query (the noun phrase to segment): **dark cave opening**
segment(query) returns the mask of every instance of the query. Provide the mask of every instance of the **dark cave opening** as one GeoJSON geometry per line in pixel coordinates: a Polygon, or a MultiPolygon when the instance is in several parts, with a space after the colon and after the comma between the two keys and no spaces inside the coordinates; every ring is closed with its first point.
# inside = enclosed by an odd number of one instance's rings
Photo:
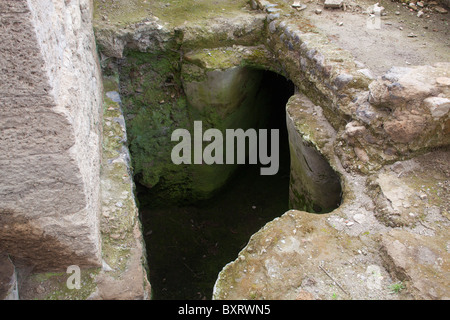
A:
{"type": "Polygon", "coordinates": [[[268,222],[281,215],[289,209],[289,184],[290,164],[288,134],[286,126],[286,103],[294,93],[295,88],[292,82],[281,75],[268,71],[257,71],[264,73],[259,91],[265,95],[269,110],[267,121],[263,126],[268,129],[279,129],[279,169],[276,175],[260,175],[260,165],[241,164],[226,184],[212,198],[182,205],[178,204],[152,204],[152,193],[137,183],[137,194],[140,204],[139,208],[144,230],[149,268],[150,281],[152,285],[152,298],[156,300],[166,300],[185,299],[190,300],[211,299],[213,287],[219,273],[224,266],[236,258],[239,252],[247,243],[251,236],[268,222]]]}

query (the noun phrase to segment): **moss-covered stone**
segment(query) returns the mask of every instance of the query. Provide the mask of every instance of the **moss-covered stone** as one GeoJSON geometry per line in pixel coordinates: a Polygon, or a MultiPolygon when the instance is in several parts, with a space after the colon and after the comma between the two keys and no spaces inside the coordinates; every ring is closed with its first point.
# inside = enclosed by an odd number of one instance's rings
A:
{"type": "Polygon", "coordinates": [[[177,143],[171,141],[171,133],[176,129],[182,128],[187,129],[193,134],[193,122],[197,120],[203,122],[203,129],[216,128],[225,133],[226,129],[240,129],[259,128],[267,121],[267,93],[260,88],[263,73],[262,69],[272,69],[271,54],[261,46],[251,47],[236,46],[211,49],[200,49],[180,56],[181,52],[178,47],[178,43],[174,41],[172,50],[151,52],[125,51],[125,58],[120,66],[120,88],[127,127],[129,145],[135,177],[139,183],[151,189],[158,199],[172,199],[168,201],[193,201],[210,196],[222,186],[236,169],[236,165],[174,165],[171,160],[171,150],[177,143]]]}
{"type": "Polygon", "coordinates": [[[325,121],[320,108],[314,106],[309,99],[302,95],[294,95],[289,101],[287,107],[287,125],[289,134],[291,162],[290,200],[292,208],[309,212],[315,212],[320,213],[329,212],[338,207],[341,201],[341,188],[339,176],[332,168],[324,155],[326,153],[331,160],[332,148],[332,138],[333,130],[329,124],[325,121]]]}
{"type": "Polygon", "coordinates": [[[185,183],[189,179],[183,167],[174,165],[170,159],[171,150],[173,145],[171,141],[171,133],[178,128],[189,128],[190,126],[187,103],[181,88],[179,76],[179,57],[176,52],[168,52],[146,53],[130,51],[126,53],[126,58],[120,69],[120,87],[127,126],[128,138],[134,172],[138,182],[150,188],[159,184],[162,176],[170,176],[174,183],[185,183]]]}
{"type": "Polygon", "coordinates": [[[94,268],[92,269],[87,269],[81,270],[80,279],[80,289],[69,289],[67,285],[67,281],[70,276],[70,274],[63,272],[40,273],[32,275],[28,281],[27,286],[34,288],[40,295],[35,299],[44,300],[85,300],[94,293],[97,287],[95,279],[101,269],[97,268],[94,268]]]}

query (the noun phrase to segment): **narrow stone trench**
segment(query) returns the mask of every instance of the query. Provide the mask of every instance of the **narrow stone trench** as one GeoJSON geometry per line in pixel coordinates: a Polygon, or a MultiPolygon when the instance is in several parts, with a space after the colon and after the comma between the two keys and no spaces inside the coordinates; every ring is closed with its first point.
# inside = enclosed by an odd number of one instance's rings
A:
{"type": "Polygon", "coordinates": [[[287,101],[294,92],[294,86],[290,80],[271,72],[264,72],[260,91],[270,92],[270,107],[266,129],[280,129],[280,165],[277,175],[260,175],[260,165],[241,165],[225,185],[210,199],[200,201],[186,206],[172,205],[152,205],[152,194],[145,187],[138,185],[138,198],[141,205],[140,212],[143,222],[153,294],[153,299],[211,299],[213,286],[221,269],[229,262],[233,260],[248,241],[251,235],[257,231],[265,224],[289,209],[289,180],[290,162],[285,110],[287,101]]]}
{"type": "MultiPolygon", "coordinates": [[[[291,81],[271,71],[252,70],[248,72],[260,73],[260,86],[254,94],[261,105],[249,107],[256,111],[254,115],[261,118],[256,120],[260,129],[279,129],[279,169],[276,175],[260,175],[261,164],[249,164],[239,165],[224,185],[214,192],[212,196],[206,199],[185,199],[181,202],[161,199],[161,195],[156,191],[143,186],[136,181],[140,215],[143,223],[149,269],[149,274],[153,299],[160,300],[186,299],[191,300],[212,298],[213,287],[219,273],[226,264],[234,260],[248,242],[251,236],[267,223],[280,216],[290,209],[299,209],[315,213],[315,209],[307,195],[297,195],[299,199],[292,201],[292,179],[291,164],[295,164],[298,170],[298,161],[292,162],[286,111],[288,101],[295,93],[295,86],[291,81]],[[302,208],[297,208],[300,202],[302,208]]],[[[308,165],[306,158],[302,156],[302,161],[306,161],[306,169],[302,169],[301,175],[316,175],[308,165]]],[[[316,161],[320,155],[311,157],[312,161],[316,161]]],[[[250,88],[253,84],[241,84],[250,88]]],[[[319,174],[328,174],[325,170],[319,174]]]]}

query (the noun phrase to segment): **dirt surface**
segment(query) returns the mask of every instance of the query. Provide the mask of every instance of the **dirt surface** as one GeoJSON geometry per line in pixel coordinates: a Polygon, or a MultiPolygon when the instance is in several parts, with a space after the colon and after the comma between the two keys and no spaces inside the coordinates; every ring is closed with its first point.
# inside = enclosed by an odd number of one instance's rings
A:
{"type": "Polygon", "coordinates": [[[346,1],[345,8],[333,9],[324,9],[322,0],[304,1],[308,8],[298,13],[307,15],[311,22],[329,37],[330,41],[352,53],[357,61],[361,62],[371,70],[373,76],[380,76],[393,66],[425,65],[440,62],[449,61],[450,55],[450,13],[444,14],[435,11],[436,5],[429,5],[425,2],[422,18],[417,16],[418,12],[406,5],[388,0],[374,1],[366,0],[346,1]],[[376,3],[385,8],[384,13],[381,17],[381,29],[371,29],[366,26],[369,18],[368,8],[376,3]],[[321,10],[320,14],[316,13],[317,9],[321,10]]]}

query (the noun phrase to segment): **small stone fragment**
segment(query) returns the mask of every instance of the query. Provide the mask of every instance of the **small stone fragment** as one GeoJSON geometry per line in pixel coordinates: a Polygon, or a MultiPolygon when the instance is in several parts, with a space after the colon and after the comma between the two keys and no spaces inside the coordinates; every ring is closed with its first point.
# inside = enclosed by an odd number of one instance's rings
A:
{"type": "Polygon", "coordinates": [[[417,11],[418,8],[417,7],[414,3],[410,2],[412,3],[409,3],[408,7],[414,10],[415,11],[417,11]]]}
{"type": "Polygon", "coordinates": [[[436,79],[436,83],[441,86],[450,86],[450,78],[448,77],[439,77],[437,78],[436,79]]]}
{"type": "Polygon", "coordinates": [[[355,153],[358,159],[364,163],[368,162],[370,160],[367,154],[363,149],[355,147],[354,150],[355,153]]]}
{"type": "Polygon", "coordinates": [[[342,6],[343,2],[343,0],[325,0],[324,4],[324,8],[340,8],[342,6]]]}
{"type": "Polygon", "coordinates": [[[364,215],[362,214],[355,214],[353,217],[353,218],[357,223],[362,224],[366,221],[366,219],[364,215]]]}
{"type": "Polygon", "coordinates": [[[437,5],[434,9],[435,11],[439,13],[444,14],[448,13],[448,11],[442,7],[438,6],[437,5]]]}
{"type": "Polygon", "coordinates": [[[301,290],[303,291],[300,291],[295,299],[298,300],[315,300],[313,295],[309,292],[305,291],[301,290]]]}
{"type": "Polygon", "coordinates": [[[115,204],[116,206],[117,207],[122,208],[123,207],[123,203],[120,201],[115,204]]]}
{"type": "Polygon", "coordinates": [[[307,6],[303,4],[302,5],[300,1],[296,1],[292,4],[292,8],[293,7],[298,10],[300,11],[306,9],[307,6]]]}
{"type": "Polygon", "coordinates": [[[42,285],[38,285],[36,288],[36,292],[40,294],[44,293],[45,291],[45,289],[42,285]]]}
{"type": "Polygon", "coordinates": [[[431,115],[435,118],[440,118],[444,116],[449,112],[450,108],[450,99],[439,97],[429,97],[424,100],[425,107],[426,106],[430,111],[431,115]]]}

